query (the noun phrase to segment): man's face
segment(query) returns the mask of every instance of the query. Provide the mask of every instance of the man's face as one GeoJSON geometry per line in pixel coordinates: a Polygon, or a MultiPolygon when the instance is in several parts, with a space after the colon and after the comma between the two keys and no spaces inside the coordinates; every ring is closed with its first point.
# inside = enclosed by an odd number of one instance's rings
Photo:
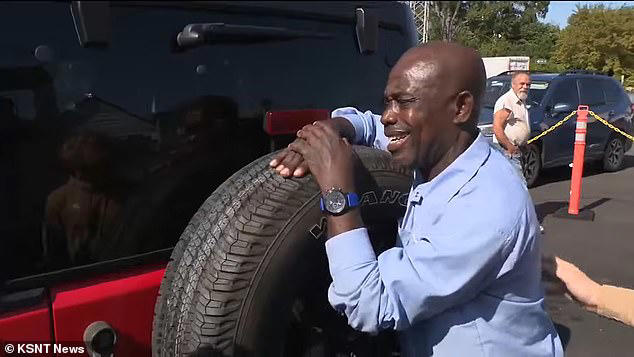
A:
{"type": "Polygon", "coordinates": [[[385,127],[385,133],[389,140],[387,149],[392,153],[393,159],[402,165],[412,168],[431,169],[446,152],[455,138],[456,128],[452,123],[453,115],[450,104],[454,102],[455,96],[449,93],[446,82],[439,79],[437,74],[438,64],[430,62],[420,62],[413,66],[396,66],[390,74],[384,95],[385,107],[381,120],[385,127]]]}
{"type": "Polygon", "coordinates": [[[520,100],[525,101],[527,98],[531,83],[531,80],[529,76],[525,74],[518,74],[512,81],[512,88],[520,100]]]}

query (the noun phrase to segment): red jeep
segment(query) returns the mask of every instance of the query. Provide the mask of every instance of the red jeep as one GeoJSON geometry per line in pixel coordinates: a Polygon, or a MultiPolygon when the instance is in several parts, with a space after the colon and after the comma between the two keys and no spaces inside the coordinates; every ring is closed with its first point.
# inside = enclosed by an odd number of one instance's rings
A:
{"type": "MultiPolygon", "coordinates": [[[[0,343],[42,342],[84,346],[97,355],[137,356],[156,355],[179,355],[195,351],[201,354],[242,354],[237,344],[226,339],[200,340],[201,336],[239,335],[235,322],[220,323],[207,333],[202,323],[195,334],[187,329],[174,311],[185,305],[196,307],[196,295],[183,280],[192,279],[184,269],[202,269],[195,260],[213,265],[208,256],[231,250],[214,241],[213,229],[252,223],[235,220],[215,221],[208,215],[223,214],[258,178],[247,173],[264,169],[260,159],[230,178],[231,186],[216,190],[229,177],[249,163],[285,145],[303,123],[328,116],[329,110],[346,105],[381,112],[383,88],[389,71],[401,54],[417,42],[410,8],[399,2],[75,2],[3,2],[0,6],[0,250],[0,343]],[[169,261],[172,267],[161,290],[162,303],[154,304],[169,261]],[[168,291],[178,291],[179,305],[170,300],[168,291]],[[206,261],[191,252],[207,250],[206,261]],[[200,244],[190,245],[193,236],[200,244]]],[[[300,347],[270,339],[271,345],[285,344],[286,356],[305,354],[316,333],[297,328],[283,336],[300,347]]],[[[242,303],[221,293],[254,285],[248,279],[233,279],[230,288],[219,290],[212,300],[235,313],[242,303]]],[[[252,319],[256,335],[279,338],[252,319]]],[[[395,202],[399,195],[391,190],[386,199],[375,195],[376,203],[395,202]]],[[[244,246],[244,257],[261,253],[256,243],[244,246]]],[[[297,301],[283,308],[296,314],[306,309],[297,301]]],[[[240,269],[257,272],[255,260],[240,263],[240,269]]],[[[212,284],[221,284],[223,273],[219,270],[212,284]]],[[[324,278],[316,291],[325,296],[324,278]]],[[[197,318],[203,323],[214,312],[197,318]]],[[[334,351],[317,353],[311,355],[334,355],[334,351]]],[[[241,244],[222,241],[236,249],[241,244]]]]}

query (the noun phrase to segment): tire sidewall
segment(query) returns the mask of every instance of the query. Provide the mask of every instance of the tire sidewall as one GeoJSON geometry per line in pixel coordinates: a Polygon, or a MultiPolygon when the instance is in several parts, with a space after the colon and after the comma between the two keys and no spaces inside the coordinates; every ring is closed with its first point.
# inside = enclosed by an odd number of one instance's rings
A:
{"type": "Polygon", "coordinates": [[[613,136],[611,136],[607,143],[606,148],[604,154],[603,162],[603,166],[604,170],[611,172],[620,170],[623,166],[625,157],[625,144],[621,138],[613,136]],[[613,150],[613,144],[618,142],[620,148],[620,152],[617,164],[613,164],[610,159],[610,156],[613,150]]]}
{"type": "MultiPolygon", "coordinates": [[[[290,319],[289,308],[295,297],[312,284],[318,284],[321,288],[316,291],[325,301],[330,280],[325,250],[326,232],[326,219],[318,208],[320,197],[316,195],[286,224],[270,247],[259,265],[257,274],[251,281],[238,323],[235,340],[236,356],[271,355],[281,355],[282,343],[285,339],[285,327],[290,319]]],[[[375,220],[397,220],[404,212],[409,189],[407,179],[389,175],[373,175],[378,185],[377,187],[364,187],[359,192],[363,221],[371,222],[375,220]],[[399,196],[393,203],[385,203],[385,196],[399,196]]],[[[376,254],[393,246],[396,235],[396,231],[391,237],[371,237],[376,254]]],[[[345,318],[341,316],[341,323],[347,326],[345,318]]],[[[336,313],[332,310],[324,313],[336,313]]]]}
{"type": "Polygon", "coordinates": [[[528,187],[533,187],[537,181],[539,177],[541,169],[541,154],[538,146],[534,144],[529,144],[526,148],[525,161],[525,165],[528,165],[529,160],[528,159],[529,155],[533,156],[535,160],[534,159],[534,164],[532,170],[532,175],[527,175],[526,169],[523,170],[526,181],[528,187]]]}
{"type": "MultiPolygon", "coordinates": [[[[325,230],[323,214],[319,210],[319,189],[310,176],[300,179],[284,179],[274,173],[268,166],[272,154],[256,160],[238,171],[211,195],[197,214],[202,216],[198,228],[184,233],[179,243],[185,243],[168,267],[157,304],[153,335],[153,353],[157,355],[172,355],[176,354],[250,356],[280,355],[288,335],[292,299],[304,288],[300,284],[313,283],[310,272],[319,271],[320,280],[311,292],[319,299],[320,312],[337,320],[336,329],[349,328],[345,319],[338,316],[327,301],[327,288],[330,282],[324,242],[325,230]]],[[[397,218],[402,217],[411,185],[412,172],[403,168],[395,167],[387,153],[380,150],[354,147],[360,160],[354,172],[364,221],[372,211],[376,218],[369,217],[371,241],[377,254],[393,246],[397,234],[376,234],[371,221],[392,218],[395,229],[397,218]],[[384,237],[377,246],[374,241],[376,236],[384,237]]],[[[303,342],[301,346],[313,346],[303,342]]],[[[290,356],[298,353],[285,353],[290,356]]]]}

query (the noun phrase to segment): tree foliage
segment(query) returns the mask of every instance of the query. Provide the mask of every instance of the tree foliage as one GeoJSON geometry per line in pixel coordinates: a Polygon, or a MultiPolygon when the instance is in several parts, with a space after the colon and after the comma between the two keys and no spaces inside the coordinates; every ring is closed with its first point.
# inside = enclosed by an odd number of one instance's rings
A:
{"type": "Polygon", "coordinates": [[[578,7],[576,12],[568,20],[568,26],[561,33],[555,47],[553,59],[567,69],[577,68],[600,71],[613,74],[619,79],[623,74],[626,78],[625,86],[634,86],[634,7],[624,7],[617,9],[608,9],[601,5],[578,7]]]}
{"type": "Polygon", "coordinates": [[[549,1],[462,1],[458,2],[442,1],[433,1],[431,5],[431,20],[430,39],[449,41],[455,40],[471,47],[478,49],[483,56],[527,55],[532,57],[549,59],[560,30],[555,26],[540,23],[538,19],[544,17],[548,11],[549,1]]]}
{"type": "Polygon", "coordinates": [[[470,2],[468,1],[431,1],[431,7],[435,17],[435,23],[440,35],[440,39],[447,41],[451,41],[455,40],[457,34],[460,30],[463,24],[462,20],[467,13],[470,2]]]}
{"type": "Polygon", "coordinates": [[[465,26],[458,39],[466,45],[478,49],[483,56],[528,55],[532,57],[549,58],[558,35],[558,28],[554,26],[540,23],[537,18],[544,17],[548,10],[549,1],[523,1],[519,2],[505,1],[484,1],[474,3],[465,17],[465,26]]]}
{"type": "Polygon", "coordinates": [[[532,70],[557,72],[572,68],[594,70],[612,73],[619,79],[621,75],[625,75],[627,86],[634,86],[634,7],[624,7],[617,9],[608,9],[601,5],[578,7],[576,12],[569,18],[567,27],[562,31],[556,26],[540,22],[547,14],[550,1],[432,1],[430,8],[430,23],[429,36],[431,40],[457,41],[478,50],[482,56],[530,56],[532,70]],[[536,63],[537,59],[545,59],[547,63],[536,63]]]}

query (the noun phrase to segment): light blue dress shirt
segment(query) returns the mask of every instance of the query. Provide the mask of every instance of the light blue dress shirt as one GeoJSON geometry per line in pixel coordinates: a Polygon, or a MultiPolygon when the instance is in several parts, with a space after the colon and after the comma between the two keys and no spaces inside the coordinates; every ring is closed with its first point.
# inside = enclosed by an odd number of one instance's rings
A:
{"type": "MultiPolygon", "coordinates": [[[[345,314],[353,328],[374,334],[382,329],[400,330],[402,356],[563,356],[561,341],[544,307],[543,289],[541,283],[541,258],[539,225],[530,195],[508,160],[490,146],[485,137],[479,135],[472,145],[441,173],[429,182],[424,182],[416,171],[405,215],[399,223],[399,235],[396,246],[376,256],[364,227],[335,236],[325,243],[333,281],[328,292],[329,301],[336,310],[345,314]]],[[[355,126],[357,144],[386,149],[387,142],[379,116],[368,112],[362,113],[353,108],[341,108],[331,114],[348,119],[355,126]]]]}

